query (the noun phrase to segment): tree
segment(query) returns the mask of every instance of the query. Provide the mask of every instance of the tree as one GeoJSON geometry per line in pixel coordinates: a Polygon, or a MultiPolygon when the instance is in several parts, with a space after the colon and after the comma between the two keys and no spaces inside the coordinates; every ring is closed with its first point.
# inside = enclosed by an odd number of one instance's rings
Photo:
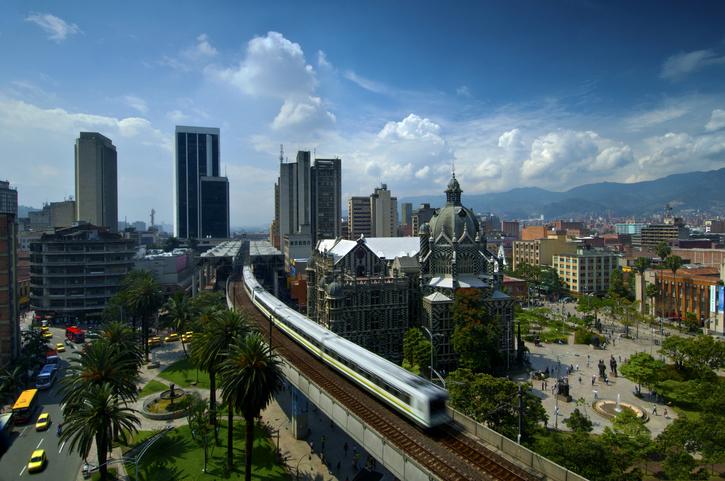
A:
{"type": "Polygon", "coordinates": [[[559,296],[565,291],[566,287],[563,281],[559,276],[555,269],[548,267],[543,267],[540,272],[540,282],[543,289],[551,296],[558,299],[559,296]]]}
{"type": "Polygon", "coordinates": [[[217,425],[216,410],[216,377],[218,365],[222,362],[229,347],[236,337],[245,335],[248,331],[248,325],[245,315],[236,310],[222,310],[214,313],[202,330],[195,338],[191,346],[191,358],[198,367],[208,372],[210,380],[210,395],[209,402],[211,423],[217,425]]]}
{"type": "MultiPolygon", "coordinates": [[[[167,300],[165,305],[168,318],[171,322],[176,332],[183,333],[189,329],[194,315],[194,307],[189,298],[182,292],[177,292],[167,300]]],[[[183,335],[181,338],[183,354],[187,356],[186,348],[183,335]]]]}
{"type": "Polygon", "coordinates": [[[26,385],[27,373],[23,366],[16,364],[16,365],[3,368],[0,371],[0,400],[8,398],[14,398],[23,388],[26,385]]]}
{"type": "Polygon", "coordinates": [[[613,269],[610,275],[610,284],[608,290],[609,296],[613,298],[629,298],[631,295],[627,286],[624,281],[624,277],[622,272],[620,268],[616,267],[617,268],[613,269]]]}
{"type": "Polygon", "coordinates": [[[416,365],[420,373],[428,372],[424,367],[430,363],[431,348],[431,344],[429,340],[425,338],[420,328],[411,328],[405,333],[403,344],[403,356],[408,365],[411,370],[415,370],[416,365]]]}
{"type": "Polygon", "coordinates": [[[138,343],[136,333],[126,324],[119,321],[113,321],[104,324],[101,334],[101,339],[105,340],[109,345],[116,348],[120,354],[132,361],[137,366],[137,370],[141,366],[143,359],[143,353],[138,343]]]}
{"type": "MultiPolygon", "coordinates": [[[[227,356],[220,369],[222,381],[222,397],[229,404],[230,412],[235,411],[244,415],[245,423],[245,450],[246,456],[245,477],[246,481],[251,481],[252,460],[254,433],[254,420],[269,403],[274,395],[282,386],[282,377],[281,362],[275,352],[266,345],[259,333],[252,333],[232,345],[227,356]]],[[[228,465],[230,471],[232,466],[232,453],[231,449],[232,437],[232,419],[230,414],[229,436],[228,465]]]]}
{"type": "Polygon", "coordinates": [[[660,373],[665,369],[665,364],[661,361],[657,360],[648,353],[640,352],[632,355],[619,369],[622,375],[630,379],[639,385],[643,385],[651,388],[660,379],[660,373]]]}
{"type": "Polygon", "coordinates": [[[685,338],[684,351],[686,358],[685,362],[687,367],[695,371],[700,372],[710,370],[714,371],[725,367],[725,343],[715,339],[711,336],[701,334],[694,338],[685,338]]]}
{"type": "Polygon", "coordinates": [[[684,362],[686,358],[687,346],[687,341],[685,338],[678,336],[669,336],[663,341],[659,352],[671,359],[674,363],[677,369],[684,369],[684,362]]]}
{"type": "Polygon", "coordinates": [[[671,247],[664,241],[660,241],[655,248],[655,251],[660,260],[664,262],[664,261],[671,253],[671,247]]]}
{"type": "Polygon", "coordinates": [[[591,295],[584,295],[579,297],[577,308],[580,312],[587,313],[593,312],[594,318],[595,327],[599,330],[600,323],[599,325],[598,314],[599,310],[603,308],[606,304],[605,300],[595,296],[591,295]]]}
{"type": "Polygon", "coordinates": [[[650,433],[645,425],[643,420],[639,418],[631,410],[625,409],[612,420],[612,427],[606,427],[601,439],[608,447],[610,451],[614,454],[613,458],[614,462],[619,466],[619,471],[623,472],[637,460],[644,459],[653,451],[653,445],[650,433]]]}
{"type": "Polygon", "coordinates": [[[21,332],[22,352],[26,357],[30,363],[31,368],[37,365],[44,363],[49,346],[48,340],[44,338],[40,330],[35,328],[32,328],[21,332]]]}
{"type": "Polygon", "coordinates": [[[169,252],[172,251],[180,246],[180,242],[178,238],[172,236],[165,240],[163,248],[165,252],[169,252]]]}
{"type": "Polygon", "coordinates": [[[96,444],[101,480],[108,480],[107,455],[111,445],[113,432],[134,433],[140,423],[139,419],[133,414],[133,410],[123,405],[113,393],[114,389],[108,383],[94,385],[86,391],[81,403],[65,404],[63,411],[64,421],[64,428],[60,438],[61,442],[69,441],[70,449],[77,452],[84,458],[88,456],[94,440],[96,444]]]}
{"type": "MultiPolygon", "coordinates": [[[[517,439],[519,422],[518,399],[518,383],[486,374],[477,374],[468,369],[460,368],[455,371],[451,372],[447,379],[450,403],[457,409],[479,422],[484,423],[498,432],[511,439],[517,439]]],[[[548,418],[539,398],[532,393],[530,385],[523,385],[524,414],[523,418],[524,430],[522,434],[522,442],[528,442],[532,440],[534,435],[542,430],[541,426],[548,418]]]]}
{"type": "Polygon", "coordinates": [[[537,439],[534,450],[538,453],[566,468],[588,479],[595,480],[605,480],[616,479],[612,476],[620,473],[614,473],[615,464],[611,453],[603,442],[585,432],[576,432],[569,436],[565,436],[557,432],[553,432],[548,435],[537,439]]]}
{"type": "Polygon", "coordinates": [[[681,257],[677,256],[670,256],[665,259],[664,264],[666,268],[671,270],[673,274],[673,293],[675,301],[675,311],[678,321],[678,328],[681,322],[681,317],[679,307],[679,295],[677,291],[676,273],[683,266],[683,261],[681,257]]]}
{"type": "Polygon", "coordinates": [[[190,401],[187,410],[187,418],[188,424],[191,430],[192,438],[204,449],[204,461],[203,472],[206,472],[208,460],[208,450],[211,438],[213,427],[210,421],[210,416],[207,403],[199,397],[193,396],[190,401]]]}
{"type": "Polygon", "coordinates": [[[644,274],[646,270],[650,268],[651,264],[651,259],[644,257],[638,257],[635,261],[633,266],[636,271],[640,276],[640,284],[641,290],[640,294],[641,296],[640,311],[643,315],[645,312],[645,296],[646,292],[644,274]]]}
{"type": "Polygon", "coordinates": [[[452,345],[455,351],[459,356],[459,366],[470,369],[475,372],[482,372],[493,373],[496,366],[500,364],[499,339],[499,333],[497,327],[497,323],[490,322],[486,324],[474,323],[460,324],[455,327],[451,337],[452,345]]]}
{"type": "Polygon", "coordinates": [[[587,433],[593,431],[593,424],[591,420],[579,411],[576,407],[570,416],[562,422],[570,429],[575,432],[585,432],[587,433]]]}
{"type": "Polygon", "coordinates": [[[135,359],[123,350],[103,339],[100,339],[86,347],[76,358],[71,360],[71,367],[75,373],[61,380],[61,391],[63,395],[63,402],[68,406],[80,405],[91,390],[100,385],[107,385],[112,389],[113,395],[126,402],[135,401],[137,394],[138,365],[135,359]]]}
{"type": "Polygon", "coordinates": [[[137,271],[138,273],[133,275],[132,279],[129,285],[124,288],[125,294],[125,301],[135,318],[140,319],[142,324],[142,340],[144,351],[144,355],[147,362],[149,358],[148,331],[150,318],[156,313],[163,303],[163,293],[158,283],[150,272],[144,271],[137,271]]]}
{"type": "MultiPolygon", "coordinates": [[[[645,288],[645,292],[648,299],[655,299],[659,297],[660,295],[660,287],[656,284],[651,283],[647,283],[645,288]]],[[[654,314],[655,308],[653,306],[652,310],[654,316],[654,314]]]]}

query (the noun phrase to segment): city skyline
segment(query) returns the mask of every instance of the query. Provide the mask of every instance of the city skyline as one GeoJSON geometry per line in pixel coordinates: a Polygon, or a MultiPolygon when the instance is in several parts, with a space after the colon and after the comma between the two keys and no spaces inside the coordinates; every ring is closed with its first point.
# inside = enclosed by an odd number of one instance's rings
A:
{"type": "Polygon", "coordinates": [[[595,181],[632,181],[656,178],[672,173],[720,168],[725,150],[725,48],[720,27],[724,9],[716,3],[699,5],[699,10],[668,4],[528,4],[524,10],[511,5],[462,5],[442,10],[431,3],[411,11],[406,4],[374,8],[284,4],[243,10],[230,3],[217,5],[200,15],[187,5],[171,10],[168,4],[147,5],[148,17],[130,21],[127,7],[89,7],[10,3],[0,24],[0,37],[24,44],[17,50],[7,41],[0,48],[6,67],[0,74],[0,137],[7,150],[0,167],[18,191],[21,204],[39,207],[46,201],[60,201],[73,191],[73,142],[81,130],[99,131],[118,146],[119,219],[146,220],[151,207],[157,210],[159,223],[171,223],[173,215],[173,149],[175,125],[216,125],[224,132],[221,173],[230,177],[231,225],[268,225],[274,214],[273,185],[278,173],[279,143],[290,153],[308,149],[321,158],[342,158],[342,198],[365,194],[384,181],[399,198],[437,192],[447,181],[453,162],[466,182],[466,194],[493,192],[527,185],[557,190],[595,181]],[[162,25],[183,24],[193,16],[194,31],[169,28],[167,39],[151,44],[145,41],[162,25]],[[370,29],[350,26],[352,18],[373,25],[370,29]],[[310,19],[328,27],[310,30],[310,19]],[[91,66],[112,57],[101,70],[91,66]]]}

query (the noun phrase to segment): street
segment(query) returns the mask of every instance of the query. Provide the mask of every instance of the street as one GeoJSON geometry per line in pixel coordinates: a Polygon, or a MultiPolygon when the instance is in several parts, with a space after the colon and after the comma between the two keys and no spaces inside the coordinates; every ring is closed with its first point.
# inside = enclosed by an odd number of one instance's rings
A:
{"type": "MultiPolygon", "coordinates": [[[[68,365],[68,359],[77,351],[66,345],[66,353],[60,353],[60,371],[52,389],[39,391],[39,404],[29,424],[14,427],[13,437],[8,451],[4,453],[0,459],[0,481],[11,481],[21,479],[26,479],[56,481],[73,481],[77,478],[83,461],[77,453],[71,453],[67,443],[60,444],[56,431],[58,423],[62,421],[62,413],[60,404],[61,396],[58,391],[59,382],[62,378],[68,365]],[[27,464],[34,449],[44,449],[48,460],[46,467],[42,472],[32,474],[27,472],[27,464]],[[43,412],[49,412],[52,422],[48,430],[39,432],[35,430],[35,423],[38,416],[43,412]]],[[[54,337],[50,342],[52,346],[65,340],[64,330],[60,328],[51,328],[54,337]]]]}

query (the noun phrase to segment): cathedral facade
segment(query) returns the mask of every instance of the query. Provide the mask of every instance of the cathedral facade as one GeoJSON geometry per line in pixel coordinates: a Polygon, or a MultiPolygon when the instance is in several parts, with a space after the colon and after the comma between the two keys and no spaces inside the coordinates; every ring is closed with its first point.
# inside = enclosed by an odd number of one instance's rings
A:
{"type": "Polygon", "coordinates": [[[421,226],[419,232],[420,248],[419,252],[420,274],[419,278],[422,301],[421,312],[421,324],[432,334],[436,356],[433,367],[439,370],[449,371],[456,367],[456,355],[452,347],[451,338],[453,331],[452,309],[457,289],[474,289],[479,292],[490,316],[499,322],[500,344],[501,353],[509,365],[514,355],[514,300],[502,291],[504,259],[488,251],[476,214],[461,203],[462,190],[454,173],[445,191],[446,205],[437,211],[429,222],[421,226]]]}

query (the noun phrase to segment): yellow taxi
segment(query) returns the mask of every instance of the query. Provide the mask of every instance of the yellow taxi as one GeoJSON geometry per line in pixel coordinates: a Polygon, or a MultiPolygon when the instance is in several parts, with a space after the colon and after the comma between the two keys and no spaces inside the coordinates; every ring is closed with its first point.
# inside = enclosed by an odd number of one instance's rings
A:
{"type": "Polygon", "coordinates": [[[42,412],[44,413],[41,413],[37,420],[36,425],[36,431],[38,431],[47,430],[50,425],[51,421],[50,414],[46,412],[42,412]]]}
{"type": "Polygon", "coordinates": [[[186,333],[182,334],[181,338],[182,342],[187,343],[188,343],[192,340],[193,336],[193,331],[187,331],[186,333]]]}
{"type": "Polygon", "coordinates": [[[63,352],[65,352],[65,347],[63,343],[57,343],[56,346],[56,351],[60,353],[63,352]]]}
{"type": "Polygon", "coordinates": [[[44,326],[40,327],[41,334],[42,333],[49,331],[49,327],[47,326],[44,326]]]}
{"type": "Polygon", "coordinates": [[[33,452],[27,466],[29,473],[38,472],[43,470],[47,462],[47,458],[44,450],[38,449],[33,452]]]}
{"type": "Polygon", "coordinates": [[[162,341],[160,337],[158,336],[153,336],[148,339],[148,342],[149,348],[157,347],[161,345],[162,341]]]}
{"type": "Polygon", "coordinates": [[[52,339],[53,335],[49,330],[45,330],[47,331],[42,331],[42,333],[41,334],[44,339],[52,339]]]}
{"type": "Polygon", "coordinates": [[[165,337],[164,340],[166,343],[173,342],[179,341],[179,335],[176,333],[171,333],[165,337]]]}

